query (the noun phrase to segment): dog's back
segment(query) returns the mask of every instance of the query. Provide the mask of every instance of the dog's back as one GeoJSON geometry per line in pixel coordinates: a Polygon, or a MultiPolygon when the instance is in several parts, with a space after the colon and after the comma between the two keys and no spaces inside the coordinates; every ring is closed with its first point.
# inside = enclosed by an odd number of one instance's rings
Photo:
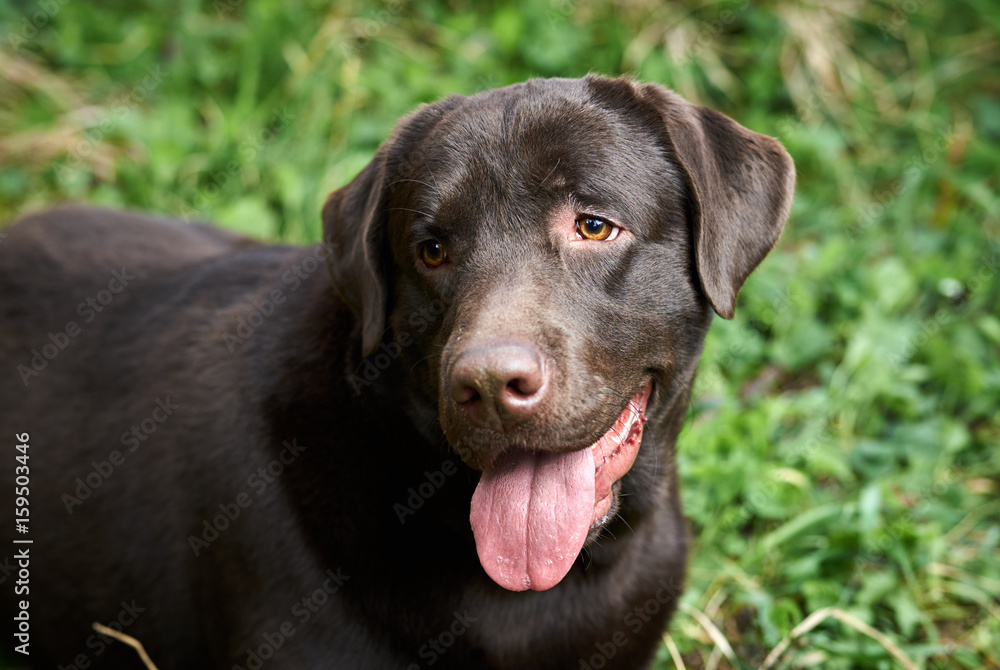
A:
{"type": "MultiPolygon", "coordinates": [[[[202,453],[224,449],[218,442],[226,426],[250,422],[232,389],[241,352],[226,347],[225,330],[234,331],[252,296],[288,260],[290,248],[261,245],[215,228],[95,208],[65,207],[27,217],[10,228],[0,247],[0,408],[0,435],[28,434],[29,508],[25,548],[29,551],[32,636],[57,655],[48,658],[36,644],[32,660],[63,665],[81,655],[90,661],[99,659],[128,668],[136,654],[92,633],[90,622],[117,623],[130,633],[141,631],[147,644],[196,651],[203,646],[190,638],[190,630],[205,628],[187,621],[210,592],[194,593],[194,555],[184,539],[193,531],[189,522],[218,500],[207,495],[218,468],[199,468],[202,453]],[[224,388],[228,402],[218,403],[224,388]]],[[[3,466],[0,505],[12,510],[16,471],[3,466]]],[[[11,599],[5,598],[5,615],[14,615],[11,599]]],[[[4,534],[9,543],[14,529],[8,526],[4,534]]]]}

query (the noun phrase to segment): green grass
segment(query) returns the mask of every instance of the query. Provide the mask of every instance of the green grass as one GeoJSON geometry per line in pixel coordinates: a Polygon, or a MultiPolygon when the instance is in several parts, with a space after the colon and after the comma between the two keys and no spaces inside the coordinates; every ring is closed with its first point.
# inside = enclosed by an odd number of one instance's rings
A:
{"type": "MultiPolygon", "coordinates": [[[[919,668],[999,668],[1000,664],[1000,176],[1000,7],[993,0],[806,3],[802,1],[682,3],[578,1],[496,3],[478,11],[468,2],[337,4],[227,0],[173,3],[0,2],[0,220],[70,199],[211,220],[253,235],[302,242],[318,239],[321,200],[365,165],[396,119],[418,105],[455,92],[467,94],[537,76],[627,73],[671,86],[690,99],[724,111],[752,129],[780,137],[798,165],[797,195],[786,234],[743,291],[735,320],[713,324],[679,455],[684,504],[695,537],[689,585],[669,635],[689,667],[754,668],[809,614],[831,606],[855,618],[825,620],[791,643],[774,668],[898,668],[885,643],[894,645],[919,668]],[[732,649],[723,649],[702,624],[710,621],[732,649]],[[858,621],[883,634],[881,642],[860,631],[858,621]]],[[[675,667],[665,644],[656,668],[675,667]]]]}

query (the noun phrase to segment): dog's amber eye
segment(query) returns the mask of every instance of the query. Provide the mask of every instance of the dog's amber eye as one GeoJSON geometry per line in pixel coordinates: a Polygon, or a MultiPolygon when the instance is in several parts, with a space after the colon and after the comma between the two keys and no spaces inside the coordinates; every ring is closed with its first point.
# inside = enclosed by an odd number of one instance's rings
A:
{"type": "Polygon", "coordinates": [[[582,216],[577,219],[577,231],[583,238],[597,241],[613,239],[613,234],[617,233],[618,228],[606,220],[593,216],[582,216]]]}
{"type": "Polygon", "coordinates": [[[420,249],[420,254],[421,258],[426,265],[430,267],[438,267],[447,261],[448,257],[440,243],[434,240],[430,240],[421,244],[420,249]]]}

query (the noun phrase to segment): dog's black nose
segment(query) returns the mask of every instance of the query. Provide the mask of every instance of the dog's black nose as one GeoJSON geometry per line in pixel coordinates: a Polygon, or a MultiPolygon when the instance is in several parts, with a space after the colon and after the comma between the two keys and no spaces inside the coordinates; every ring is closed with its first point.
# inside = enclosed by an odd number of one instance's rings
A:
{"type": "Polygon", "coordinates": [[[452,397],[476,427],[501,431],[507,426],[530,418],[542,402],[548,387],[548,378],[543,357],[536,349],[521,344],[491,344],[467,349],[457,357],[451,371],[450,386],[452,397]]]}

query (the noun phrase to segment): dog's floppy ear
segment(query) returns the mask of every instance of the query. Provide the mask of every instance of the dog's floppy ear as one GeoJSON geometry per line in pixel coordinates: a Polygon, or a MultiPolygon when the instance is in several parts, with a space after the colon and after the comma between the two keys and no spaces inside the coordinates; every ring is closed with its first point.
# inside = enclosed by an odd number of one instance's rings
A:
{"type": "Polygon", "coordinates": [[[325,244],[328,251],[327,262],[336,290],[360,321],[362,333],[362,351],[365,356],[379,346],[385,326],[387,280],[383,273],[381,248],[383,243],[386,190],[386,146],[382,146],[369,164],[348,184],[332,192],[328,197],[322,211],[325,244]]]}
{"type": "Polygon", "coordinates": [[[791,205],[795,179],[794,163],[776,139],[752,132],[721,113],[694,105],[661,86],[648,84],[637,88],[640,95],[655,105],[666,126],[667,135],[688,181],[698,273],[704,292],[717,313],[728,320],[733,316],[737,294],[749,275],[771,250],[781,233],[791,205]]]}
{"type": "Polygon", "coordinates": [[[348,184],[332,192],[328,197],[322,211],[325,244],[328,250],[328,265],[336,291],[357,316],[361,325],[362,354],[367,355],[375,351],[381,342],[386,325],[387,298],[389,291],[389,278],[385,261],[387,256],[386,225],[388,202],[397,173],[413,163],[411,154],[418,140],[427,134],[446,113],[464,100],[461,96],[452,96],[441,102],[423,107],[400,121],[392,135],[379,149],[370,163],[348,184]]]}

